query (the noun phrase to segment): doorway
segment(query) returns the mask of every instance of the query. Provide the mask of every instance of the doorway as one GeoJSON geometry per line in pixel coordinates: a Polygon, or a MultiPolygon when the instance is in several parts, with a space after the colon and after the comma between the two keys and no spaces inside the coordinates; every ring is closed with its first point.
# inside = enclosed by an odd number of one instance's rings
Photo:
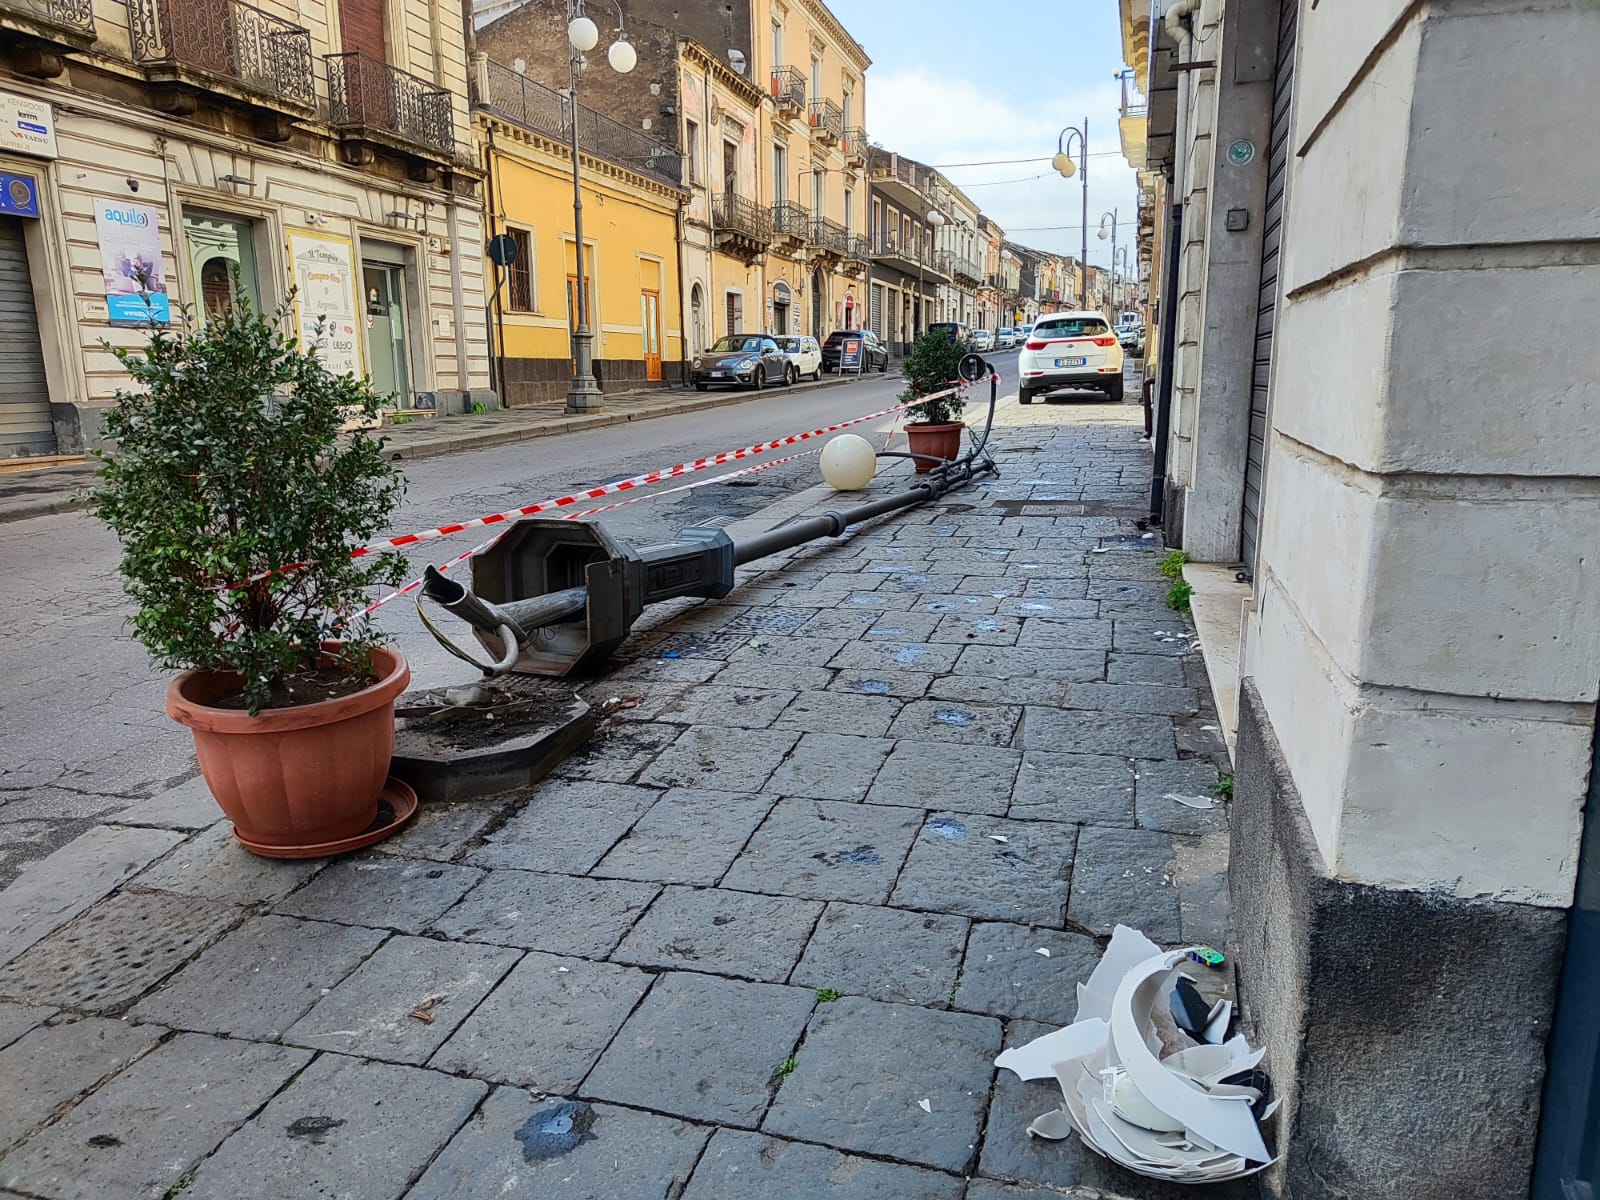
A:
{"type": "Polygon", "coordinates": [[[691,325],[692,335],[691,350],[694,355],[699,355],[705,348],[704,300],[702,286],[698,282],[693,285],[691,292],[691,325]]]}
{"type": "Polygon", "coordinates": [[[825,339],[827,332],[823,327],[824,283],[822,273],[818,270],[814,269],[811,276],[811,308],[812,334],[820,340],[825,339]]]}
{"type": "Polygon", "coordinates": [[[641,311],[643,338],[643,351],[647,382],[658,382],[662,380],[661,327],[659,292],[647,291],[641,292],[641,311]]]}
{"type": "Polygon", "coordinates": [[[236,291],[259,313],[261,306],[254,242],[254,228],[251,220],[218,214],[185,212],[184,226],[195,290],[202,319],[232,311],[236,291]]]}
{"type": "Polygon", "coordinates": [[[411,397],[408,343],[404,299],[405,272],[403,268],[384,264],[363,262],[363,284],[365,292],[369,376],[373,390],[397,408],[409,408],[411,397]]]}

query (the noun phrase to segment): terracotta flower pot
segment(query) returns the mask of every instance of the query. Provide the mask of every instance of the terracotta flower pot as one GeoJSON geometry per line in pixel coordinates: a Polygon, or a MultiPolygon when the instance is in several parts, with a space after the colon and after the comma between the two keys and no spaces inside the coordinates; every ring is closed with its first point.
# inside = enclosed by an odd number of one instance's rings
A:
{"type": "MultiPolygon", "coordinates": [[[[960,456],[961,434],[965,427],[963,422],[940,424],[909,424],[905,427],[911,453],[952,461],[960,456]]],[[[930,472],[936,464],[922,459],[914,459],[915,472],[920,474],[930,472]]]]}
{"type": "MultiPolygon", "coordinates": [[[[167,693],[167,713],[193,731],[200,768],[208,786],[243,841],[273,847],[315,846],[354,836],[373,824],[393,753],[395,700],[410,682],[409,666],[398,651],[382,646],[373,651],[373,668],[379,682],[354,694],[303,706],[265,710],[253,717],[243,710],[212,707],[214,701],[241,686],[237,674],[208,670],[188,670],[174,679],[167,693]]],[[[325,653],[337,649],[337,643],[324,643],[325,653]]]]}

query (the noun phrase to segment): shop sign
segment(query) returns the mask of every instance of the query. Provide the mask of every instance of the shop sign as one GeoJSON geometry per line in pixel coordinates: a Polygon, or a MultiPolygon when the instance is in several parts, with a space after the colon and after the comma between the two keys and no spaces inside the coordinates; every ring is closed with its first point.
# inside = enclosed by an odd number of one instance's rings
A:
{"type": "Polygon", "coordinates": [[[780,280],[773,284],[773,304],[786,306],[792,303],[792,295],[790,287],[785,281],[780,280]]]}
{"type": "Polygon", "coordinates": [[[0,149],[7,151],[54,159],[58,153],[52,106],[48,103],[19,96],[10,93],[0,92],[0,149]]]}
{"type": "Polygon", "coordinates": [[[37,180],[30,176],[0,173],[0,214],[36,219],[40,217],[37,180]]]}
{"type": "Polygon", "coordinates": [[[359,316],[353,242],[345,237],[292,229],[288,234],[288,245],[296,290],[295,305],[298,337],[304,349],[315,348],[323,365],[332,375],[364,375],[362,348],[364,323],[359,316]]]}
{"type": "Polygon", "coordinates": [[[165,281],[158,210],[153,207],[110,198],[95,198],[95,221],[110,323],[137,325],[170,323],[170,305],[165,281]]]}
{"type": "Polygon", "coordinates": [[[862,369],[863,363],[863,339],[857,336],[843,338],[841,345],[841,356],[840,369],[841,373],[854,370],[859,373],[862,369]]]}

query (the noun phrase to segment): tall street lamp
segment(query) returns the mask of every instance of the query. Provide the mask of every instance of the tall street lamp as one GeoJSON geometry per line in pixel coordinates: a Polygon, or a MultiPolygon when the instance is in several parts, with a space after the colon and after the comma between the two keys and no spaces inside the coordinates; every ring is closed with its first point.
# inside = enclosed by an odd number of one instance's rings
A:
{"type": "MultiPolygon", "coordinates": [[[[579,75],[587,64],[584,56],[598,45],[600,32],[595,22],[585,14],[584,0],[567,0],[570,87],[568,92],[574,201],[576,280],[576,324],[572,337],[575,373],[565,406],[568,413],[595,411],[603,408],[603,395],[593,374],[592,335],[589,323],[579,140],[577,90],[579,75]]],[[[617,38],[607,50],[607,60],[613,70],[620,74],[630,73],[637,64],[637,53],[626,38],[621,7],[617,2],[618,21],[617,38]]]]}
{"type": "Polygon", "coordinates": [[[1116,265],[1118,210],[1114,209],[1102,215],[1097,235],[1102,242],[1109,237],[1111,245],[1110,287],[1108,295],[1111,306],[1115,309],[1116,265]]]}
{"type": "Polygon", "coordinates": [[[1082,182],[1082,269],[1080,276],[1080,309],[1087,309],[1087,128],[1088,124],[1086,116],[1081,128],[1067,126],[1058,136],[1058,151],[1052,160],[1052,165],[1063,178],[1070,179],[1076,170],[1082,182]],[[1075,164],[1071,156],[1070,147],[1074,136],[1078,138],[1079,163],[1075,164]]]}

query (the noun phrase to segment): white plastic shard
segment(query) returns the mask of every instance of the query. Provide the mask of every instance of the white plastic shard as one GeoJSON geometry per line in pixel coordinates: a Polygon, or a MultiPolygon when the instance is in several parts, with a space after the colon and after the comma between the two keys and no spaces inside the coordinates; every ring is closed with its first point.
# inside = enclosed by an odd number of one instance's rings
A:
{"type": "Polygon", "coordinates": [[[1103,1020],[1091,1019],[1079,1021],[1023,1045],[1003,1051],[995,1061],[995,1066],[1011,1070],[1024,1080],[1052,1078],[1055,1064],[1071,1059],[1083,1057],[1105,1046],[1108,1028],[1103,1020]]]}
{"type": "Polygon", "coordinates": [[[1110,942],[1087,982],[1078,987],[1077,1021],[1092,1016],[1104,1020],[1110,1017],[1112,1004],[1119,982],[1136,965],[1162,953],[1159,947],[1141,932],[1123,925],[1116,925],[1110,942]]]}
{"type": "Polygon", "coordinates": [[[1070,1137],[1074,1131],[1074,1127],[1068,1114],[1063,1109],[1055,1109],[1044,1113],[1028,1126],[1027,1131],[1030,1136],[1046,1140],[1059,1141],[1070,1137]]]}

